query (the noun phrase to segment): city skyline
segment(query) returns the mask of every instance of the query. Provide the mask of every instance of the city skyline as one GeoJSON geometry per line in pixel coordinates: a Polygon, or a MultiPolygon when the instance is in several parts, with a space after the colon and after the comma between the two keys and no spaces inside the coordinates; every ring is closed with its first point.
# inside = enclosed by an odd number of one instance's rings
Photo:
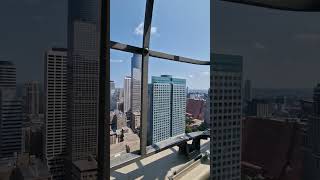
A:
{"type": "MultiPolygon", "coordinates": [[[[0,179],[28,179],[47,179],[58,180],[71,179],[75,180],[116,179],[202,179],[213,180],[230,179],[234,180],[265,179],[298,180],[320,177],[320,159],[317,155],[320,150],[320,98],[319,67],[320,25],[314,23],[309,13],[285,12],[211,0],[196,1],[192,0],[141,0],[109,1],[93,0],[58,0],[54,2],[47,0],[3,0],[2,4],[17,8],[14,13],[0,6],[0,18],[6,25],[0,29],[0,137],[0,179]],[[100,17],[106,12],[111,17],[100,17]],[[104,31],[111,31],[107,36],[104,31]]],[[[320,13],[313,14],[320,19],[320,13]]]]}

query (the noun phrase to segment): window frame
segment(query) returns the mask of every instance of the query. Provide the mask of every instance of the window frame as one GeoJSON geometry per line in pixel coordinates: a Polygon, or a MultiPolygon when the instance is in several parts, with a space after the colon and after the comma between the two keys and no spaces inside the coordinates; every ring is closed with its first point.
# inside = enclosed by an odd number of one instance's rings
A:
{"type": "Polygon", "coordinates": [[[101,6],[101,25],[100,52],[100,73],[99,71],[100,82],[109,82],[107,83],[99,83],[100,92],[106,92],[106,94],[102,93],[99,93],[99,118],[98,141],[98,179],[105,179],[110,177],[110,170],[120,168],[133,162],[147,157],[161,151],[152,152],[148,152],[147,144],[148,96],[142,96],[148,93],[148,83],[149,57],[159,58],[161,60],[166,60],[198,65],[210,66],[210,61],[200,60],[190,58],[166,53],[152,50],[149,49],[150,45],[151,27],[153,14],[154,0],[146,0],[144,23],[143,38],[142,47],[138,47],[113,41],[110,40],[110,0],[100,0],[101,6]],[[142,55],[141,87],[141,108],[140,125],[141,129],[140,140],[140,156],[134,157],[134,159],[119,164],[111,168],[110,159],[110,139],[105,131],[110,123],[110,116],[105,116],[105,107],[110,108],[110,96],[105,95],[110,92],[110,49],[142,55]]]}

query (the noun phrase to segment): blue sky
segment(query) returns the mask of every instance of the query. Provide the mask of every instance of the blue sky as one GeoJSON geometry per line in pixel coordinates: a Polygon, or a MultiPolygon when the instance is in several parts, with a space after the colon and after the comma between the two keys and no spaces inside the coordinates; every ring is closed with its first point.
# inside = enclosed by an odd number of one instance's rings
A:
{"type": "MultiPolygon", "coordinates": [[[[202,60],[209,60],[210,48],[210,11],[209,0],[202,0],[198,1],[190,0],[162,0],[155,1],[150,48],[159,51],[202,60]]],[[[145,0],[111,0],[111,40],[132,45],[141,47],[142,43],[142,36],[141,34],[143,25],[145,5],[145,0]]],[[[179,63],[151,58],[149,65],[149,78],[153,75],[170,74],[174,76],[187,79],[187,86],[193,89],[205,89],[209,88],[209,66],[203,66],[179,63]]],[[[122,87],[124,75],[130,75],[130,60],[133,54],[111,50],[111,79],[115,81],[117,87],[122,87]]]]}

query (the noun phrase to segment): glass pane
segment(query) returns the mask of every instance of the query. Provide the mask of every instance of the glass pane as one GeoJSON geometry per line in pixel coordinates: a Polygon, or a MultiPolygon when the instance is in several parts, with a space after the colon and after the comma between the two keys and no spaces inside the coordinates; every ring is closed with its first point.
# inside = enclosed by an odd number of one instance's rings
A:
{"type": "MultiPolygon", "coordinates": [[[[197,143],[197,141],[193,141],[188,138],[196,135],[192,133],[202,133],[207,128],[206,123],[209,109],[207,104],[209,81],[209,67],[175,62],[154,58],[150,58],[149,65],[149,84],[148,89],[149,93],[143,96],[149,97],[148,120],[148,143],[147,152],[150,153],[159,150],[156,154],[133,163],[117,170],[111,173],[111,179],[129,179],[133,178],[156,179],[166,179],[175,176],[175,172],[188,167],[197,156],[201,160],[200,165],[202,174],[209,174],[209,165],[208,158],[199,154],[210,150],[209,139],[200,140],[200,150],[191,145],[192,142],[197,143]],[[183,144],[189,147],[187,152],[183,147],[177,147],[183,144]],[[154,168],[161,167],[161,171],[154,172],[154,168]],[[173,144],[177,145],[167,149],[163,148],[173,144]],[[200,83],[198,79],[201,79],[200,83]]],[[[187,176],[197,178],[199,174],[192,173],[187,176]]]]}
{"type": "Polygon", "coordinates": [[[145,12],[146,0],[134,0],[136,1],[128,0],[110,0],[110,8],[111,12],[110,23],[111,24],[110,31],[111,40],[135,46],[142,47],[142,42],[143,24],[145,12]]]}
{"type": "Polygon", "coordinates": [[[33,174],[32,167],[42,171],[37,174],[46,179],[51,176],[55,179],[63,178],[65,174],[65,162],[67,151],[67,117],[68,111],[66,107],[67,101],[67,23],[68,20],[67,1],[11,1],[5,0],[0,2],[0,21],[4,24],[0,30],[0,124],[0,179],[12,179],[27,178],[26,176],[33,174]],[[22,173],[11,173],[13,172],[24,172],[22,173]],[[18,178],[14,175],[20,174],[18,178]]]}
{"type": "MultiPolygon", "coordinates": [[[[210,75],[209,66],[198,65],[176,62],[155,58],[151,58],[149,66],[149,88],[150,108],[150,114],[152,106],[154,109],[154,113],[158,113],[156,107],[163,108],[163,107],[171,109],[168,113],[168,118],[169,116],[172,120],[171,124],[175,118],[180,118],[185,120],[177,121],[177,124],[184,123],[183,130],[175,133],[172,128],[169,131],[173,134],[168,133],[166,138],[162,138],[162,140],[166,140],[170,137],[183,134],[207,129],[207,122],[209,117],[207,111],[209,107],[208,101],[209,79],[210,75]],[[172,85],[161,89],[163,80],[164,85],[172,85]],[[175,101],[177,99],[176,106],[171,106],[175,101]],[[177,113],[172,112],[176,107],[177,113]],[[162,104],[168,102],[168,106],[162,104]],[[165,94],[166,90],[170,91],[166,94],[165,94]],[[178,114],[182,114],[179,117],[178,114]],[[162,99],[167,98],[169,99],[162,99]]],[[[166,112],[166,108],[160,111],[166,112]]],[[[152,141],[155,143],[160,141],[152,141]]],[[[149,118],[149,123],[152,122],[149,118]]],[[[162,116],[158,119],[162,119],[162,116]]]]}
{"type": "Polygon", "coordinates": [[[307,179],[318,178],[319,159],[315,156],[314,150],[318,148],[319,136],[318,120],[319,116],[319,73],[320,62],[316,60],[320,55],[319,50],[319,40],[320,26],[314,23],[320,18],[320,13],[291,12],[267,9],[217,1],[214,13],[214,33],[213,43],[215,48],[213,53],[224,53],[228,58],[222,59],[218,57],[211,59],[217,62],[232,62],[230,55],[238,55],[242,57],[243,68],[242,75],[242,101],[241,140],[239,133],[238,117],[231,117],[231,121],[227,121],[220,115],[219,110],[226,111],[231,110],[230,115],[234,113],[235,108],[234,101],[239,102],[233,97],[227,97],[232,103],[230,108],[224,98],[230,89],[234,90],[234,86],[229,84],[235,82],[230,76],[234,77],[235,73],[214,70],[212,74],[212,91],[213,103],[212,107],[213,113],[211,131],[218,138],[212,141],[211,159],[215,159],[212,163],[212,178],[231,175],[228,171],[223,172],[223,164],[230,162],[228,156],[232,156],[231,166],[235,168],[238,177],[256,178],[275,177],[294,179],[307,179]],[[257,171],[252,174],[255,164],[266,171],[267,173],[257,171]],[[238,144],[229,146],[229,139],[238,144]],[[230,147],[230,151],[226,154],[222,151],[230,147]],[[222,100],[219,99],[219,93],[224,93],[222,100]]]}
{"type": "Polygon", "coordinates": [[[110,86],[110,132],[110,155],[111,167],[122,162],[129,160],[138,156],[140,148],[140,139],[139,135],[140,129],[141,90],[141,66],[142,60],[140,55],[136,55],[119,51],[111,50],[111,54],[110,58],[111,64],[110,73],[111,77],[110,86]]]}
{"type": "Polygon", "coordinates": [[[155,1],[152,25],[152,29],[150,46],[152,50],[160,51],[172,54],[209,61],[210,38],[210,11],[209,0],[194,1],[192,0],[163,0],[159,1],[155,1]]]}

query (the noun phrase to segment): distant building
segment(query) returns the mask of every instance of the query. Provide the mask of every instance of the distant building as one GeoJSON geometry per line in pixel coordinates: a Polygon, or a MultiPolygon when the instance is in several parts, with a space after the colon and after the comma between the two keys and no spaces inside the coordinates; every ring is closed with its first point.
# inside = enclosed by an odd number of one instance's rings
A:
{"type": "Polygon", "coordinates": [[[188,99],[187,101],[187,105],[186,112],[192,116],[192,118],[203,120],[204,119],[205,103],[206,103],[205,100],[188,99]]]}
{"type": "Polygon", "coordinates": [[[210,110],[211,134],[211,151],[210,155],[211,162],[210,175],[211,179],[235,179],[239,180],[241,176],[241,138],[242,98],[242,57],[238,56],[218,54],[211,54],[210,87],[210,98],[211,106],[210,110]]]}
{"type": "Polygon", "coordinates": [[[313,112],[313,101],[309,100],[310,101],[306,100],[301,100],[300,103],[301,109],[302,113],[301,111],[302,116],[308,118],[312,113],[313,115],[314,110],[313,112]]]}
{"type": "Polygon", "coordinates": [[[14,64],[12,62],[8,61],[0,61],[0,88],[3,89],[12,89],[10,90],[16,91],[16,68],[14,64]]]}
{"type": "Polygon", "coordinates": [[[252,91],[251,80],[247,80],[245,81],[244,94],[244,98],[245,102],[248,102],[252,100],[252,91]]]}
{"type": "Polygon", "coordinates": [[[22,151],[22,122],[23,118],[22,113],[22,102],[13,95],[8,96],[8,94],[1,91],[0,94],[0,157],[11,157],[16,155],[14,154],[20,154],[22,151]]]}
{"type": "Polygon", "coordinates": [[[22,129],[22,143],[23,153],[27,153],[31,155],[33,155],[38,158],[42,158],[43,152],[43,148],[42,150],[43,144],[43,130],[44,126],[43,124],[27,123],[22,129]]]}
{"type": "Polygon", "coordinates": [[[34,156],[31,156],[27,154],[23,154],[25,155],[20,156],[17,162],[17,166],[13,172],[11,176],[12,179],[17,180],[51,180],[53,179],[45,163],[44,163],[39,159],[34,156]]]}
{"type": "Polygon", "coordinates": [[[44,81],[45,99],[45,116],[44,139],[44,157],[48,164],[49,170],[52,174],[54,179],[63,179],[65,175],[65,162],[67,150],[67,60],[67,49],[63,48],[53,48],[47,51],[45,55],[45,77],[44,81]]]}
{"type": "Polygon", "coordinates": [[[13,158],[3,158],[1,159],[0,157],[0,179],[3,180],[9,180],[16,167],[16,157],[11,157],[13,158]]]}
{"type": "Polygon", "coordinates": [[[116,108],[117,101],[116,96],[116,92],[115,83],[114,81],[110,81],[110,110],[115,110],[116,108]]]}
{"type": "Polygon", "coordinates": [[[140,112],[141,110],[141,78],[142,60],[142,56],[138,54],[134,54],[131,61],[131,78],[132,76],[131,83],[131,111],[134,112],[140,112]]]}
{"type": "Polygon", "coordinates": [[[21,154],[22,150],[22,123],[23,119],[22,114],[22,104],[21,100],[16,97],[16,69],[15,65],[11,62],[7,61],[0,61],[0,158],[12,157],[18,155],[16,154],[21,154]]]}
{"type": "Polygon", "coordinates": [[[272,104],[266,100],[260,99],[253,99],[253,100],[249,102],[247,108],[247,113],[245,113],[249,116],[254,116],[262,118],[265,117],[271,117],[272,115],[272,104]]]}
{"type": "Polygon", "coordinates": [[[27,82],[24,87],[24,113],[26,113],[26,115],[33,116],[38,116],[40,111],[40,91],[39,87],[40,85],[38,81],[29,81],[31,82],[27,82]]]}
{"type": "Polygon", "coordinates": [[[186,107],[186,80],[184,79],[173,78],[172,76],[168,75],[162,75],[158,77],[153,76],[151,84],[149,86],[150,105],[149,110],[149,131],[148,129],[149,136],[148,143],[153,144],[167,139],[170,137],[179,135],[185,133],[186,107]]]}
{"type": "Polygon", "coordinates": [[[119,111],[124,112],[124,103],[122,102],[117,102],[117,108],[115,108],[119,111]]]}
{"type": "Polygon", "coordinates": [[[79,180],[96,180],[97,178],[98,170],[97,172],[98,165],[95,159],[91,157],[87,158],[89,159],[85,159],[76,161],[73,162],[72,171],[70,172],[72,176],[72,179],[79,180]]]}
{"type": "Polygon", "coordinates": [[[140,112],[133,112],[132,115],[131,123],[131,127],[133,130],[137,130],[140,129],[141,122],[140,120],[141,116],[140,112]]]}
{"type": "Polygon", "coordinates": [[[303,169],[303,179],[308,179],[313,180],[320,179],[320,170],[319,172],[320,164],[320,155],[319,157],[320,151],[320,103],[320,84],[319,84],[314,88],[313,99],[313,111],[311,115],[308,120],[307,129],[307,141],[305,144],[305,157],[303,169]]]}
{"type": "Polygon", "coordinates": [[[124,113],[126,113],[131,110],[131,88],[132,82],[131,84],[132,78],[128,76],[126,76],[124,80],[123,98],[124,106],[124,113]]]}
{"type": "Polygon", "coordinates": [[[110,131],[110,143],[112,144],[110,147],[110,157],[112,158],[116,156],[116,155],[129,153],[131,152],[138,151],[140,148],[140,140],[139,135],[133,132],[130,128],[124,127],[124,128],[116,130],[117,131],[110,131]]]}
{"type": "MultiPolygon", "coordinates": [[[[210,96],[206,96],[205,99],[205,101],[204,110],[205,108],[204,113],[204,121],[208,126],[209,128],[211,123],[210,118],[210,96]]],[[[210,89],[209,87],[208,93],[209,95],[210,89]]]]}
{"type": "MultiPolygon", "coordinates": [[[[250,117],[243,120],[242,125],[242,179],[259,179],[280,180],[302,180],[302,170],[304,158],[302,148],[303,134],[302,125],[296,122],[283,121],[264,118],[250,117]]],[[[314,180],[319,178],[306,178],[306,180],[314,180]]]]}
{"type": "Polygon", "coordinates": [[[127,119],[126,114],[122,113],[124,112],[119,111],[115,111],[110,113],[111,127],[114,131],[120,129],[124,128],[122,127],[127,127],[127,119]]]}

